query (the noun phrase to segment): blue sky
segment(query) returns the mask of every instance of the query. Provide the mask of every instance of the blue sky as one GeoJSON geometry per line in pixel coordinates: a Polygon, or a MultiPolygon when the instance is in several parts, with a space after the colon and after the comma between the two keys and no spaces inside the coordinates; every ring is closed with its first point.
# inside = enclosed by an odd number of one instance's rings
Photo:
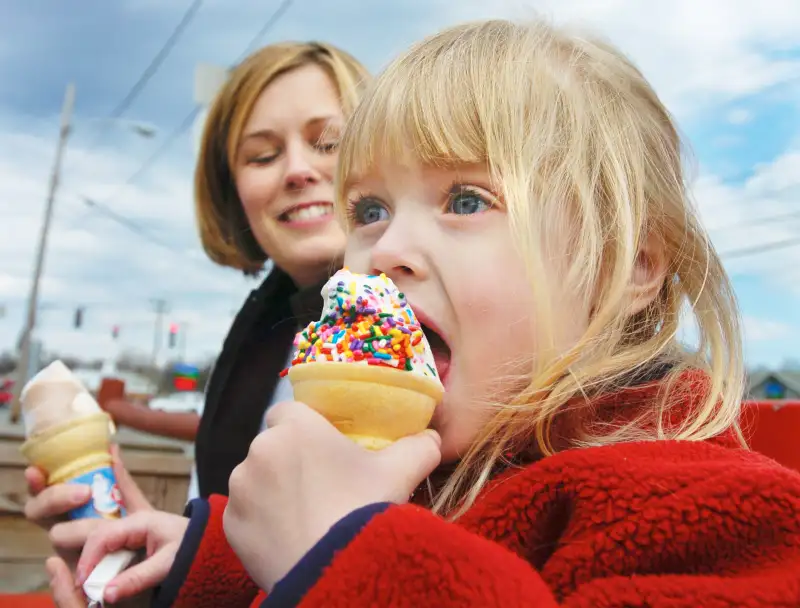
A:
{"type": "MultiPolygon", "coordinates": [[[[102,121],[124,97],[189,7],[191,0],[83,0],[67,3],[44,0],[11,0],[0,9],[0,249],[0,304],[7,312],[0,320],[0,350],[12,348],[21,326],[65,83],[77,83],[75,128],[67,152],[43,284],[40,334],[49,350],[94,356],[108,354],[119,348],[148,354],[153,344],[152,298],[166,298],[172,308],[166,319],[186,324],[188,358],[199,359],[215,354],[237,306],[254,285],[232,271],[217,268],[203,258],[195,235],[191,199],[191,175],[194,153],[190,129],[148,171],[127,187],[125,182],[193,108],[193,71],[198,61],[228,66],[241,54],[279,3],[250,0],[205,0],[168,58],[122,117],[155,125],[159,135],[150,141],[135,137],[125,126],[102,121]],[[107,204],[169,247],[150,242],[85,206],[83,195],[107,204]],[[71,328],[73,310],[86,305],[85,327],[79,332],[71,328]],[[114,323],[123,327],[116,346],[109,338],[114,323]]],[[[408,44],[447,25],[472,18],[541,15],[581,25],[610,38],[635,60],[676,116],[696,156],[695,198],[717,248],[721,253],[800,236],[800,5],[794,0],[682,0],[651,5],[644,14],[640,0],[498,0],[492,5],[474,0],[408,0],[387,2],[296,0],[260,44],[287,39],[320,39],[345,47],[376,72],[408,44]],[[797,212],[794,218],[770,222],[766,219],[797,212]]],[[[727,266],[734,280],[745,323],[748,361],[754,365],[778,365],[786,359],[800,359],[800,246],[730,260],[727,266]]]]}

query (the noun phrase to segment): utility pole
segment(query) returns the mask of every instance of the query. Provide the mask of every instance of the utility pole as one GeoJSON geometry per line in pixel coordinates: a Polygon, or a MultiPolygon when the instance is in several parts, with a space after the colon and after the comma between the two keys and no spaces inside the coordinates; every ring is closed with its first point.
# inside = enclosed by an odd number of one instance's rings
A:
{"type": "Polygon", "coordinates": [[[150,301],[152,302],[155,314],[154,339],[152,362],[153,367],[156,367],[158,363],[158,357],[162,343],[162,331],[164,315],[169,312],[169,306],[167,301],[162,298],[158,298],[150,301]]]}
{"type": "Polygon", "coordinates": [[[54,202],[60,179],[61,165],[67,141],[70,133],[72,116],[75,98],[75,84],[69,83],[66,88],[62,110],[59,136],[54,163],[50,177],[48,195],[40,234],[28,304],[26,324],[23,331],[18,368],[17,380],[15,384],[11,410],[11,421],[16,422],[19,418],[21,406],[20,400],[22,389],[26,382],[31,371],[31,342],[36,323],[40,280],[43,272],[47,240],[52,220],[54,202]]]}
{"type": "Polygon", "coordinates": [[[186,359],[186,354],[189,322],[184,322],[180,324],[179,343],[180,361],[185,363],[186,359]]]}

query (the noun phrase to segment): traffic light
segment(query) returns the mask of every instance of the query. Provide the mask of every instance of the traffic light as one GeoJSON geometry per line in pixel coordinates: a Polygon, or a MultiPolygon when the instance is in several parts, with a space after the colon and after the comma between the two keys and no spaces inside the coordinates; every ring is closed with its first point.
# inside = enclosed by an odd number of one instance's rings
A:
{"type": "Polygon", "coordinates": [[[119,336],[120,330],[120,326],[115,324],[112,328],[112,338],[116,340],[119,336]]]}
{"type": "Polygon", "coordinates": [[[80,307],[75,310],[74,323],[74,329],[80,329],[83,323],[84,309],[83,307],[80,307]]]}
{"type": "Polygon", "coordinates": [[[177,341],[177,336],[179,329],[178,323],[171,323],[169,328],[169,332],[168,345],[170,349],[175,348],[177,341]]]}

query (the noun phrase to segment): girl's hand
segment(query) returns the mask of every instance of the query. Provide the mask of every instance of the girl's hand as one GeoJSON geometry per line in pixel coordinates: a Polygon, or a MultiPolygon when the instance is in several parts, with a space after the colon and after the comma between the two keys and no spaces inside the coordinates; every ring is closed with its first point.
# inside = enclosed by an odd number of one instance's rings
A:
{"type": "Polygon", "coordinates": [[[417,486],[438,466],[441,458],[439,435],[430,430],[401,440],[381,451],[371,452],[357,445],[336,430],[328,421],[303,403],[285,402],[271,406],[266,415],[268,429],[260,434],[252,443],[246,460],[233,471],[229,483],[230,497],[224,516],[224,527],[228,541],[256,583],[267,592],[342,518],[360,507],[379,502],[405,503],[417,486]]]}
{"type": "Polygon", "coordinates": [[[102,558],[108,554],[121,549],[136,550],[146,548],[146,559],[122,572],[109,582],[104,591],[104,601],[113,602],[134,596],[157,586],[165,579],[171,568],[189,522],[188,518],[156,510],[146,510],[98,527],[89,535],[78,563],[77,572],[78,585],[82,585],[102,558]]]}
{"type": "MultiPolygon", "coordinates": [[[[24,471],[30,496],[26,503],[24,512],[27,519],[49,531],[50,540],[57,553],[74,566],[80,552],[90,532],[96,528],[103,520],[90,518],[67,521],[66,514],[73,509],[87,503],[91,497],[91,490],[88,485],[64,483],[46,487],[46,475],[37,467],[29,467],[24,471]]],[[[153,508],[124,466],[119,456],[118,446],[111,445],[112,465],[123,502],[129,514],[153,508]]]]}

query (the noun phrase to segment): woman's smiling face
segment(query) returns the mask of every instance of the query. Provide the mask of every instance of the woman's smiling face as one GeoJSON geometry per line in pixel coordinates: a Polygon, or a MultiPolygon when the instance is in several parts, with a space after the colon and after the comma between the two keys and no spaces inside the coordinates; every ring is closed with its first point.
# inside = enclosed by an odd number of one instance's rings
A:
{"type": "Polygon", "coordinates": [[[265,88],[258,99],[243,131],[235,163],[235,183],[248,222],[257,241],[266,254],[299,285],[310,285],[326,277],[332,260],[340,256],[344,246],[344,235],[333,214],[333,176],[338,153],[339,139],[344,120],[339,95],[332,81],[323,69],[315,65],[306,65],[279,76],[265,88]]]}

